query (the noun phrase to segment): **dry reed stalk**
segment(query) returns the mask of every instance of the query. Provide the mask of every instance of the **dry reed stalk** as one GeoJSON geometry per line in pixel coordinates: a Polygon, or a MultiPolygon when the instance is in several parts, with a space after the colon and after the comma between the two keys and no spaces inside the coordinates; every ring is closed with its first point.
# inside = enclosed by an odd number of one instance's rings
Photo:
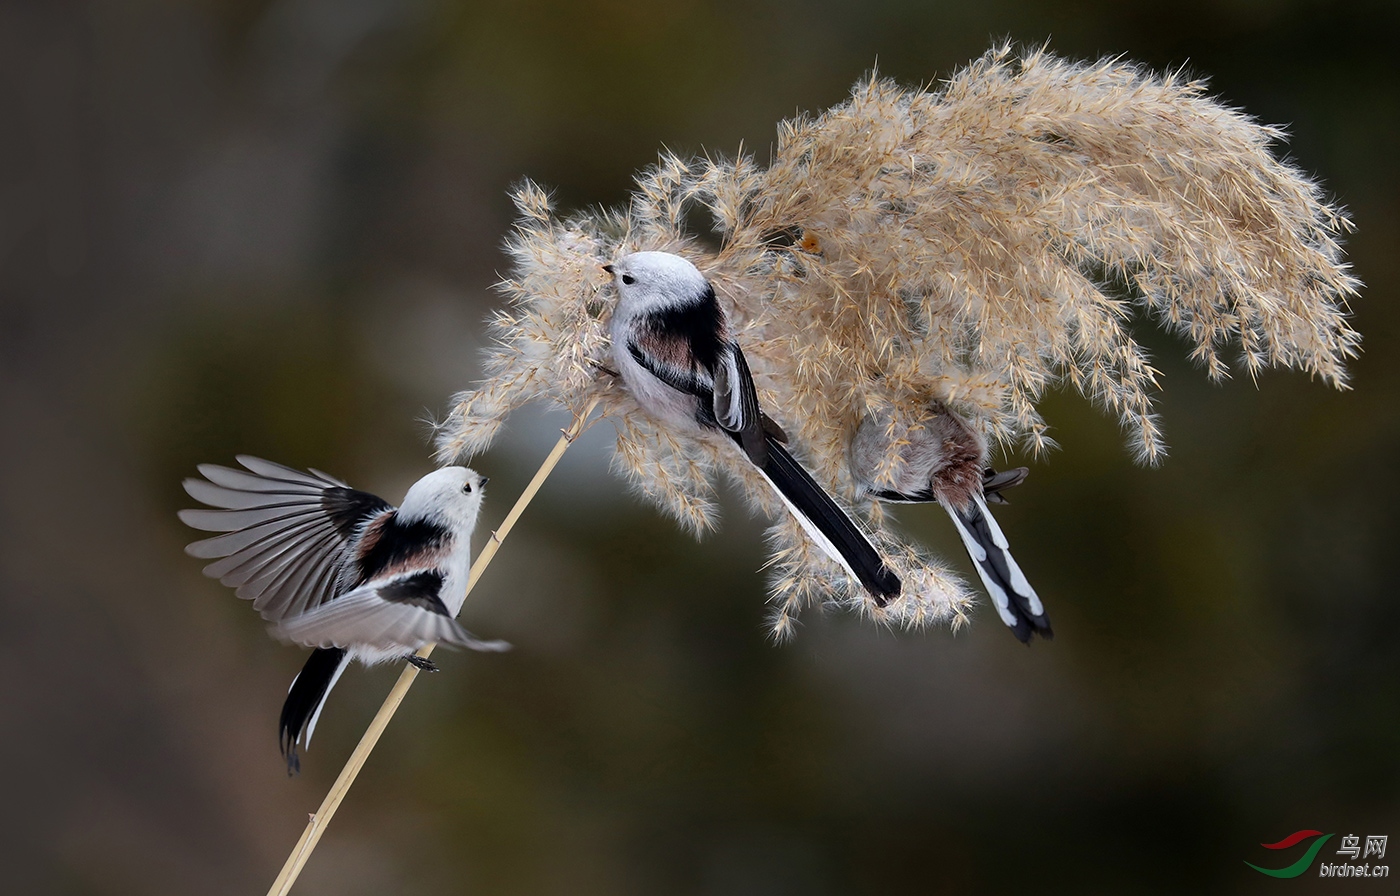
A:
{"type": "MultiPolygon", "coordinates": [[[[420,671],[414,665],[407,664],[318,809],[310,818],[304,831],[268,892],[268,896],[285,896],[291,889],[329,823],[420,671]]],[[[598,402],[590,401],[557,442],[498,529],[493,532],[470,570],[466,593],[470,594],[506,537],[567,449],[587,427],[587,421],[598,402]]],[[[435,645],[429,643],[415,654],[423,658],[430,657],[435,645]]]]}

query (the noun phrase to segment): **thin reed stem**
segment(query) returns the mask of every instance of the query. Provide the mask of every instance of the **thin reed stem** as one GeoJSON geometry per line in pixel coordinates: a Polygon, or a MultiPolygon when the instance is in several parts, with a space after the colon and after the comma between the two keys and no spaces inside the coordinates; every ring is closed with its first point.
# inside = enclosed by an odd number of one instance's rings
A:
{"type": "MultiPolygon", "coordinates": [[[[407,664],[315,814],[311,816],[306,828],[268,892],[269,896],[284,896],[289,892],[336,811],[416,678],[419,670],[411,664],[407,664]]],[[[466,591],[469,595],[508,534],[567,449],[587,427],[587,420],[598,403],[595,398],[574,420],[570,427],[565,430],[499,528],[492,533],[470,570],[466,591]]],[[[419,650],[416,656],[428,658],[436,645],[429,644],[419,650]]]]}

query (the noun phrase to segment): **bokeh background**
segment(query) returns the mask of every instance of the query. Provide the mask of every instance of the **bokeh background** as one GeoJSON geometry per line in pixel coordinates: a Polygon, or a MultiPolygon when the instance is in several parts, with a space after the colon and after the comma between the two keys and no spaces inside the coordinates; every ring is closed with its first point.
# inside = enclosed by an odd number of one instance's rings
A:
{"type": "MultiPolygon", "coordinates": [[[[255,614],[183,555],[181,478],[241,451],[327,470],[393,499],[430,467],[426,419],[472,382],[511,215],[505,190],[524,175],[550,186],[565,209],[618,203],[658,150],[767,153],[780,118],[833,105],[870,66],[907,83],[933,82],[1007,37],[1080,59],[1113,55],[1210,76],[1213,94],[1293,133],[1285,151],[1350,209],[1359,228],[1347,248],[1366,287],[1354,310],[1365,348],[1346,394],[1287,372],[1211,386],[1170,336],[1151,335],[1171,456],[1159,470],[1132,466],[1115,425],[1069,393],[1051,395],[1045,412],[1063,449],[1040,461],[999,517],[1054,618],[1057,640],[1022,648],[985,608],[965,632],[888,633],[840,613],[810,613],[792,645],[765,640],[761,526],[730,499],[722,532],[697,544],[633,496],[608,472],[607,433],[596,428],[569,453],[463,612],[471,629],[518,645],[509,656],[439,654],[443,674],[419,680],[302,877],[299,893],[698,894],[1273,892],[1286,885],[1244,866],[1286,864],[1259,846],[1299,829],[1400,836],[1400,602],[1395,589],[1400,519],[1400,320],[1396,315],[1400,16],[1394,3],[1221,0],[1138,5],[1104,0],[961,2],[600,2],[472,4],[433,0],[56,0],[0,3],[0,817],[0,878],[7,893],[263,893],[398,671],[353,669],[336,688],[300,777],[289,780],[275,745],[276,713],[303,654],[269,640],[255,614]]],[[[485,526],[499,521],[566,419],[527,411],[477,466],[492,477],[485,526]]],[[[941,512],[915,508],[900,515],[909,532],[967,567],[941,512]]],[[[1303,879],[1292,890],[1373,886],[1303,879]]]]}

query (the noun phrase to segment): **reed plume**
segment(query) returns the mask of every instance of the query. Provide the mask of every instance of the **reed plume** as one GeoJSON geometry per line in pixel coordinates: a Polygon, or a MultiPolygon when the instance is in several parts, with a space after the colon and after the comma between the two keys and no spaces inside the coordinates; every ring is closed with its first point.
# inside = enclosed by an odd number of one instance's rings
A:
{"type": "Polygon", "coordinates": [[[935,89],[909,89],[872,76],[856,85],[849,100],[820,115],[782,122],[771,161],[663,158],[640,176],[627,209],[559,218],[542,188],[526,182],[514,194],[520,218],[507,246],[514,268],[501,287],[510,303],[496,316],[482,383],[459,396],[438,437],[441,460],[484,451],[515,406],[542,399],[575,413],[593,399],[618,429],[613,465],[644,495],[698,535],[716,524],[714,476],[727,473],[756,508],[772,514],[773,632],[788,636],[800,607],[818,600],[842,601],[884,621],[912,626],[964,620],[970,593],[947,566],[896,536],[877,504],[858,501],[847,465],[850,441],[865,415],[883,409],[908,420],[941,401],[995,441],[1042,452],[1052,445],[1036,406],[1050,384],[1066,382],[1119,419],[1137,459],[1157,464],[1166,451],[1153,403],[1160,375],[1130,331],[1133,314],[1183,335],[1212,379],[1228,376],[1231,358],[1252,377],[1267,366],[1295,367],[1341,389],[1360,337],[1347,323],[1346,300],[1358,291],[1337,241],[1352,226],[1312,179],[1272,154],[1283,134],[1206,95],[1204,83],[1114,60],[1085,64],[1004,45],[993,49],[935,89]],[[714,284],[751,366],[763,405],[793,437],[800,458],[830,490],[855,506],[906,588],[901,599],[879,609],[810,543],[726,442],[674,438],[650,421],[608,372],[607,319],[614,297],[601,265],[626,252],[668,250],[688,257],[714,284]],[[686,230],[696,211],[708,214],[718,249],[686,230]]]}

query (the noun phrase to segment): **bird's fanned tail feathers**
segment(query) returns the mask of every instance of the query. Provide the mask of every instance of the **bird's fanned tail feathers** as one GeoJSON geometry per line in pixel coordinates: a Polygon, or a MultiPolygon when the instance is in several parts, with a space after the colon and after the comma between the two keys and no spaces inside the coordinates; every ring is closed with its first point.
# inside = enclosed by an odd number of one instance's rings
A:
{"type": "Polygon", "coordinates": [[[883,561],[869,539],[791,455],[773,434],[765,432],[766,458],[760,470],[811,538],[826,554],[839,563],[867,589],[878,605],[883,606],[900,594],[901,582],[883,561]]]}
{"type": "Polygon", "coordinates": [[[347,664],[346,650],[339,648],[322,648],[314,650],[291,685],[280,716],[279,731],[280,746],[287,762],[289,775],[299,772],[298,741],[307,747],[328,694],[347,664]]]}
{"type": "Polygon", "coordinates": [[[1040,600],[1010,553],[1008,542],[980,495],[975,495],[965,508],[960,509],[945,504],[1001,619],[1022,643],[1028,643],[1034,633],[1049,640],[1054,635],[1040,600]]]}

